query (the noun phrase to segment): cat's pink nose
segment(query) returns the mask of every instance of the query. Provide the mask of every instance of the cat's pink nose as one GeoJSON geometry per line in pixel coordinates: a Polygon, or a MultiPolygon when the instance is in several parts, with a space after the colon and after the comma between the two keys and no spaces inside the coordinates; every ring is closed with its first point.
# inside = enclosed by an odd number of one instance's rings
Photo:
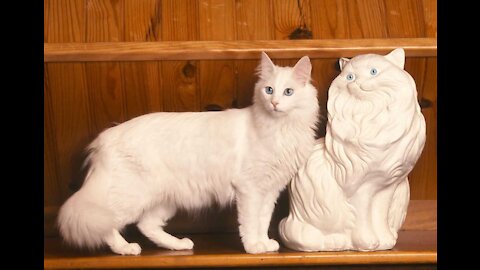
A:
{"type": "Polygon", "coordinates": [[[271,101],[271,104],[275,107],[280,103],[276,101],[271,101]]]}

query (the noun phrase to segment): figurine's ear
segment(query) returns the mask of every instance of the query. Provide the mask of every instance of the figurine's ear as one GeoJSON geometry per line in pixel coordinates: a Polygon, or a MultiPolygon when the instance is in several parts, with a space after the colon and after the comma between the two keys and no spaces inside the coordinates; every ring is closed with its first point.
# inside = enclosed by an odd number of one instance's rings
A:
{"type": "Polygon", "coordinates": [[[397,66],[402,69],[404,69],[405,59],[405,52],[403,48],[397,48],[385,56],[388,60],[397,66]]]}
{"type": "Polygon", "coordinates": [[[295,79],[299,82],[304,85],[310,80],[310,78],[312,67],[310,60],[308,56],[303,56],[296,64],[293,68],[293,72],[295,79]]]}
{"type": "Polygon", "coordinates": [[[340,71],[342,71],[344,67],[350,60],[351,59],[345,58],[341,58],[340,57],[339,62],[340,71]]]}
{"type": "Polygon", "coordinates": [[[257,69],[259,74],[261,78],[266,78],[270,76],[273,73],[275,66],[269,57],[265,52],[262,52],[261,55],[261,60],[260,64],[257,69]]]}

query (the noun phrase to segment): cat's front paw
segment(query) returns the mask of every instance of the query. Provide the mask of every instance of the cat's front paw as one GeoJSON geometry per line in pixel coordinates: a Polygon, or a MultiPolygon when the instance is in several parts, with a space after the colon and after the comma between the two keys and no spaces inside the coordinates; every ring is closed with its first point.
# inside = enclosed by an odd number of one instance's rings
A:
{"type": "Polygon", "coordinates": [[[278,251],[279,247],[280,247],[278,242],[277,241],[272,239],[269,239],[265,241],[252,242],[244,244],[245,251],[248,253],[253,254],[272,252],[278,251]]]}
{"type": "Polygon", "coordinates": [[[276,240],[272,239],[269,239],[263,243],[266,245],[267,249],[267,251],[272,251],[270,252],[277,251],[278,251],[280,246],[278,242],[276,240]]]}

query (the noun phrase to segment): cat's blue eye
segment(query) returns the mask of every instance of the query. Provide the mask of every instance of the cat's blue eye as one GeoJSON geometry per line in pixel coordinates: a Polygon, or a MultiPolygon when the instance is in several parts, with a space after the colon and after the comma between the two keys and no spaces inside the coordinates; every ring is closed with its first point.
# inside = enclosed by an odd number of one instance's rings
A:
{"type": "Polygon", "coordinates": [[[284,95],[289,96],[291,96],[294,92],[295,91],[291,88],[286,88],[284,91],[284,95]]]}
{"type": "Polygon", "coordinates": [[[268,86],[266,87],[265,88],[265,92],[270,95],[273,94],[273,88],[269,86],[268,86]]]}
{"type": "Polygon", "coordinates": [[[376,75],[378,72],[379,71],[375,68],[373,68],[370,70],[370,74],[372,75],[376,75]]]}
{"type": "Polygon", "coordinates": [[[350,81],[354,80],[355,77],[354,74],[350,73],[346,76],[346,79],[350,81]]]}

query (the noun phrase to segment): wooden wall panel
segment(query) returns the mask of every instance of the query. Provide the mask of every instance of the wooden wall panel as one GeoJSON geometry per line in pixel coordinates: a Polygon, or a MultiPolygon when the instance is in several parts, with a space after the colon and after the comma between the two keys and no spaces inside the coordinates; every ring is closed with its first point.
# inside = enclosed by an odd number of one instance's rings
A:
{"type": "Polygon", "coordinates": [[[83,160],[83,150],[92,139],[91,134],[89,102],[88,97],[84,67],[84,64],[58,63],[48,63],[46,71],[48,74],[48,92],[44,97],[50,99],[52,110],[51,118],[54,126],[53,133],[49,136],[56,144],[55,154],[56,160],[58,179],[58,187],[60,198],[63,202],[73,191],[68,186],[76,185],[83,160]]]}
{"type": "MultiPolygon", "coordinates": [[[[160,63],[151,61],[149,62],[127,62],[121,63],[122,76],[125,94],[126,119],[128,119],[151,112],[163,111],[163,96],[160,63]]],[[[161,21],[161,1],[157,0],[147,0],[145,1],[125,1],[125,31],[124,35],[127,42],[144,41],[160,41],[162,32],[161,21]]]]}
{"type": "Polygon", "coordinates": [[[424,106],[422,112],[426,120],[427,135],[427,139],[421,156],[415,167],[409,176],[411,189],[411,199],[437,199],[437,62],[436,58],[427,58],[426,61],[423,83],[420,99],[424,106]]]}
{"type": "Polygon", "coordinates": [[[162,27],[161,21],[162,17],[161,0],[155,0],[129,1],[127,0],[124,4],[125,31],[124,36],[124,41],[161,41],[162,27]]]}
{"type": "MultiPolygon", "coordinates": [[[[241,0],[236,1],[235,12],[237,40],[270,40],[274,38],[272,14],[272,0],[266,0],[256,1],[254,0],[241,0]]],[[[239,108],[248,107],[252,102],[252,98],[255,84],[258,80],[258,76],[256,76],[256,69],[260,61],[260,55],[258,55],[258,60],[241,60],[235,61],[236,91],[234,105],[239,108]]]]}
{"type": "Polygon", "coordinates": [[[311,24],[310,17],[311,19],[310,8],[310,0],[273,0],[273,10],[275,33],[275,39],[289,39],[289,35],[296,29],[300,27],[305,23],[308,28],[311,24]]]}
{"type": "MultiPolygon", "coordinates": [[[[85,64],[87,86],[89,93],[89,102],[96,105],[91,107],[91,120],[95,133],[98,133],[104,129],[110,127],[115,123],[119,123],[126,120],[125,95],[123,87],[122,71],[118,62],[101,62],[99,63],[91,62],[85,64]]],[[[124,41],[124,1],[116,0],[88,0],[87,4],[86,42],[124,41]]]]}
{"type": "MultiPolygon", "coordinates": [[[[234,100],[235,91],[235,86],[234,61],[199,61],[198,66],[198,85],[200,92],[200,110],[206,110],[208,106],[214,105],[224,109],[231,107],[234,100]]],[[[232,0],[225,1],[221,0],[200,0],[199,7],[199,40],[235,40],[235,2],[232,0]]]]}
{"type": "Polygon", "coordinates": [[[310,1],[311,19],[311,27],[313,39],[332,39],[334,38],[345,39],[350,37],[349,29],[348,12],[347,6],[352,3],[352,1],[342,0],[326,0],[322,1],[310,1]]]}
{"type": "Polygon", "coordinates": [[[386,38],[387,34],[384,4],[382,0],[371,0],[367,1],[355,0],[350,0],[347,5],[350,34],[350,38],[386,38]]]}
{"type": "Polygon", "coordinates": [[[337,68],[338,59],[311,59],[312,65],[312,84],[316,87],[318,92],[317,97],[319,102],[320,108],[320,121],[317,133],[319,137],[325,136],[327,117],[327,104],[328,92],[331,82],[337,77],[340,72],[337,68]]]}
{"type": "Polygon", "coordinates": [[[47,42],[51,43],[74,42],[85,42],[85,4],[84,0],[50,0],[45,3],[46,15],[44,21],[46,18],[44,34],[47,42]]]}
{"type": "Polygon", "coordinates": [[[437,37],[437,0],[423,0],[423,10],[424,20],[423,22],[425,26],[425,35],[428,37],[437,37]]]}
{"type": "MultiPolygon", "coordinates": [[[[73,192],[68,186],[77,181],[81,160],[81,153],[91,132],[89,118],[84,64],[79,63],[73,64],[61,64],[49,63],[44,66],[44,104],[45,108],[44,113],[44,154],[45,158],[44,173],[45,180],[44,185],[44,206],[54,206],[64,201],[73,192]]],[[[85,2],[81,0],[51,0],[45,2],[44,35],[47,43],[85,42],[85,2]]]]}
{"type": "Polygon", "coordinates": [[[61,203],[59,186],[57,173],[56,158],[56,139],[54,135],[53,112],[53,108],[51,102],[51,97],[48,84],[48,73],[47,66],[45,63],[44,68],[44,206],[55,205],[61,203]]]}
{"type": "MultiPolygon", "coordinates": [[[[168,111],[200,111],[200,95],[197,86],[197,79],[198,75],[197,68],[197,61],[164,61],[160,63],[163,81],[164,110],[168,111]]],[[[198,40],[198,2],[195,0],[162,0],[162,38],[166,41],[175,41],[198,40]]]]}
{"type": "Polygon", "coordinates": [[[385,0],[385,6],[386,24],[389,38],[398,38],[421,37],[425,36],[424,23],[424,17],[422,3],[417,0],[385,0]]]}

